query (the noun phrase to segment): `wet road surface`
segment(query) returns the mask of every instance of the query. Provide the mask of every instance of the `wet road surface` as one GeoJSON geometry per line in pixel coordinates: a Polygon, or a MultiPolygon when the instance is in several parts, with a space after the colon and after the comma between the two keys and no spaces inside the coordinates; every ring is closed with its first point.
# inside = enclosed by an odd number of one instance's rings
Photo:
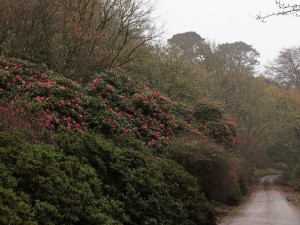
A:
{"type": "Polygon", "coordinates": [[[269,176],[266,176],[260,179],[260,189],[253,194],[249,198],[234,215],[226,217],[219,225],[300,225],[300,210],[295,207],[288,201],[283,193],[277,190],[273,189],[273,182],[278,176],[273,175],[269,176]]]}

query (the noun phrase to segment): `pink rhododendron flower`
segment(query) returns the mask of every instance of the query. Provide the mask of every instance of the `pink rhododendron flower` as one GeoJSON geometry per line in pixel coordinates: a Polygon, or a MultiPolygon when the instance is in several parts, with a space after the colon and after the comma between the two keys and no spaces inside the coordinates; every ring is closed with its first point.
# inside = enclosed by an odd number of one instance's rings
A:
{"type": "Polygon", "coordinates": [[[236,128],[237,126],[235,122],[230,119],[227,119],[227,123],[233,127],[236,128]]]}
{"type": "Polygon", "coordinates": [[[81,134],[84,134],[84,131],[81,129],[76,130],[81,134]]]}
{"type": "Polygon", "coordinates": [[[158,96],[159,95],[159,91],[157,90],[156,89],[153,93],[153,95],[158,96]]]}

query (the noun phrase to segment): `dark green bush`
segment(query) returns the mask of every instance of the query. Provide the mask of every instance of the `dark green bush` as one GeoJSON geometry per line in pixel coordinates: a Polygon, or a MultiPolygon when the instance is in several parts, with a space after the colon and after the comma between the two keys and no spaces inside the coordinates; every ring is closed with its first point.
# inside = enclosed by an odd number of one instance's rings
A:
{"type": "Polygon", "coordinates": [[[12,171],[3,163],[1,161],[0,166],[0,224],[16,224],[16,225],[20,224],[31,225],[38,224],[34,221],[34,217],[32,214],[33,209],[30,203],[27,195],[23,193],[18,193],[15,191],[17,184],[17,179],[12,175],[12,171]]]}
{"type": "Polygon", "coordinates": [[[2,196],[0,203],[0,212],[1,224],[121,224],[109,217],[107,212],[114,210],[115,206],[111,204],[109,199],[104,196],[102,192],[103,184],[97,177],[96,171],[87,164],[81,163],[75,156],[66,156],[61,152],[55,151],[51,146],[30,144],[24,141],[19,135],[15,134],[10,136],[4,133],[0,133],[0,143],[4,142],[7,144],[0,147],[0,168],[1,172],[0,179],[0,192],[2,196]],[[10,140],[8,145],[7,140],[10,140]]]}
{"type": "Polygon", "coordinates": [[[105,185],[103,191],[104,195],[109,197],[112,201],[122,202],[124,213],[122,217],[120,213],[112,216],[119,219],[122,224],[134,225],[147,224],[155,224],[159,225],[164,224],[187,224],[191,225],[202,224],[215,224],[215,220],[212,206],[208,202],[200,191],[194,178],[188,173],[183,168],[173,161],[153,158],[146,149],[137,151],[129,148],[120,148],[100,138],[96,138],[88,134],[83,135],[77,137],[62,133],[55,138],[60,150],[61,149],[67,154],[75,154],[84,161],[87,160],[97,171],[100,178],[105,185]]]}
{"type": "Polygon", "coordinates": [[[213,143],[207,139],[201,139],[195,136],[194,137],[188,136],[190,137],[184,137],[178,138],[170,148],[169,151],[173,159],[181,165],[196,178],[201,190],[209,200],[232,205],[238,204],[241,199],[243,193],[246,193],[247,188],[251,175],[251,173],[247,170],[247,166],[242,163],[234,154],[226,152],[222,147],[213,143]]]}
{"type": "Polygon", "coordinates": [[[84,225],[100,224],[115,225],[119,224],[130,225],[175,225],[179,224],[188,225],[215,225],[215,218],[213,208],[200,191],[196,179],[175,162],[171,160],[154,158],[146,149],[135,150],[130,148],[119,148],[106,140],[87,133],[83,135],[71,135],[65,131],[56,135],[54,139],[48,141],[54,145],[38,144],[32,144],[25,140],[21,132],[9,134],[0,132],[0,224],[49,224],[84,225]]]}
{"type": "Polygon", "coordinates": [[[202,224],[215,224],[215,211],[211,203],[210,204],[204,195],[200,190],[196,178],[186,171],[182,166],[178,165],[175,161],[168,159],[161,159],[156,162],[162,170],[166,181],[168,190],[172,197],[177,200],[178,204],[182,204],[182,213],[177,215],[176,218],[179,224],[189,224],[193,225],[202,224]],[[192,221],[187,223],[186,221],[192,221]]]}

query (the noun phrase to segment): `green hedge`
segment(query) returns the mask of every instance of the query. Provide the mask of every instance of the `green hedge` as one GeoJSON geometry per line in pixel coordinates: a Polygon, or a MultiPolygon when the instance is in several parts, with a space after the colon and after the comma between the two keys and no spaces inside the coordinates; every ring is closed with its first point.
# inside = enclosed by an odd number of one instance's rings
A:
{"type": "Polygon", "coordinates": [[[66,132],[57,134],[51,145],[30,143],[19,133],[9,134],[2,132],[0,136],[0,193],[1,197],[0,206],[0,224],[75,224],[142,225],[173,225],[177,224],[196,225],[215,225],[214,209],[200,191],[194,178],[175,162],[170,160],[154,158],[143,149],[139,151],[129,148],[119,148],[105,140],[90,134],[78,135],[71,135],[66,132]]]}

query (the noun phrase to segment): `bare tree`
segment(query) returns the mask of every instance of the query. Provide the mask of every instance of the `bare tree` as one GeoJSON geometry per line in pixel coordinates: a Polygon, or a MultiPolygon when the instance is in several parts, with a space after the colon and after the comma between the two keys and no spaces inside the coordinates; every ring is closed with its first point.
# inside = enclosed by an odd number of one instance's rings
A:
{"type": "Polygon", "coordinates": [[[277,6],[279,11],[267,14],[263,14],[259,13],[256,17],[256,19],[263,21],[261,22],[266,22],[266,19],[270,17],[277,16],[288,15],[292,15],[297,17],[300,16],[299,11],[300,13],[300,6],[299,4],[295,4],[283,3],[282,1],[276,0],[275,3],[277,6]]]}
{"type": "Polygon", "coordinates": [[[273,63],[266,67],[266,75],[270,76],[273,81],[286,88],[295,88],[300,91],[300,47],[293,47],[291,48],[286,48],[281,51],[280,50],[279,56],[275,59],[273,63]]]}
{"type": "Polygon", "coordinates": [[[26,0],[22,1],[18,0],[0,0],[0,23],[1,27],[0,36],[0,46],[4,49],[10,49],[10,55],[40,63],[45,63],[53,69],[60,72],[66,73],[74,78],[82,79],[87,75],[103,69],[119,66],[132,60],[138,57],[140,49],[160,35],[160,30],[156,29],[152,15],[155,6],[148,0],[26,0]]]}

